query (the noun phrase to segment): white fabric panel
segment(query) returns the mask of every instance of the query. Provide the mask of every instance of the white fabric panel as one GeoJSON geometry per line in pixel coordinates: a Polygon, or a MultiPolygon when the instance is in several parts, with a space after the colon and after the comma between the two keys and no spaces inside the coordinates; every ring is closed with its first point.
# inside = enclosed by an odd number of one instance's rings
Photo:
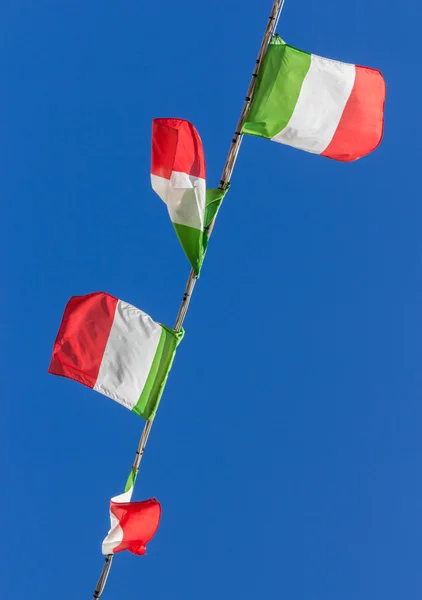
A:
{"type": "Polygon", "coordinates": [[[117,304],[113,323],[101,364],[97,380],[93,389],[102,393],[130,409],[136,405],[143,389],[157,349],[162,330],[161,326],[153,321],[146,313],[123,301],[119,300],[117,304]]]}
{"type": "MultiPolygon", "coordinates": [[[[106,537],[103,542],[102,547],[102,553],[105,555],[112,554],[115,548],[122,542],[123,538],[123,531],[119,524],[118,520],[110,510],[110,523],[111,521],[110,529],[106,537]]],[[[130,502],[132,496],[133,490],[133,486],[128,491],[115,497],[111,499],[112,502],[121,503],[130,502]]]]}
{"type": "Polygon", "coordinates": [[[310,68],[304,79],[296,106],[288,124],[282,131],[272,138],[272,140],[281,143],[313,153],[320,154],[327,148],[335,133],[353,88],[356,74],[355,65],[334,61],[311,54],[311,63],[310,68]]]}
{"type": "Polygon", "coordinates": [[[151,174],[151,182],[154,190],[167,205],[172,223],[184,225],[197,229],[203,230],[204,226],[204,217],[206,201],[206,184],[205,179],[191,176],[185,173],[173,171],[170,180],[151,174]]]}

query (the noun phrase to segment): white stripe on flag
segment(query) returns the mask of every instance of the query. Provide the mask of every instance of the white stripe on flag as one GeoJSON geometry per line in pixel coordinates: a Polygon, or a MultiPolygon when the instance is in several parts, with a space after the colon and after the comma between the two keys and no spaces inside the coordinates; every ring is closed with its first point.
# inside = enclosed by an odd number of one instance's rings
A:
{"type": "Polygon", "coordinates": [[[154,190],[167,205],[170,216],[173,223],[188,226],[202,231],[204,226],[204,217],[206,201],[206,184],[205,179],[198,177],[191,176],[185,173],[173,171],[170,180],[151,174],[151,182],[154,190]]]}
{"type": "Polygon", "coordinates": [[[283,130],[272,138],[273,141],[292,146],[313,153],[320,154],[327,148],[335,133],[347,102],[353,89],[356,72],[354,65],[323,58],[312,54],[310,68],[304,79],[296,106],[288,124],[283,130]]]}
{"type": "Polygon", "coordinates": [[[119,299],[117,305],[113,323],[101,364],[97,380],[93,389],[110,397],[131,410],[137,403],[146,381],[158,346],[162,330],[161,326],[153,321],[146,313],[119,299]]]}
{"type": "MultiPolygon", "coordinates": [[[[120,525],[118,520],[110,510],[110,528],[108,533],[102,544],[102,553],[105,555],[112,553],[115,548],[122,542],[124,535],[123,530],[120,525]]],[[[123,503],[130,502],[132,496],[133,490],[133,485],[128,491],[117,496],[112,498],[111,501],[117,503],[123,503]]]]}

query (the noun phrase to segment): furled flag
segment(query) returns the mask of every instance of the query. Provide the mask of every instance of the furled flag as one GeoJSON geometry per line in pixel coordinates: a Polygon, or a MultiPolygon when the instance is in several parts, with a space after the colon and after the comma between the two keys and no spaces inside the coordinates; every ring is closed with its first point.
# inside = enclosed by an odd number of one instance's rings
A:
{"type": "Polygon", "coordinates": [[[271,42],[258,75],[255,93],[242,131],[247,134],[258,136],[341,161],[352,161],[364,156],[374,150],[380,142],[383,134],[385,91],[385,84],[382,74],[376,70],[323,58],[297,49],[285,44],[277,34],[271,42]]]}
{"type": "Polygon", "coordinates": [[[70,299],[65,309],[62,321],[54,346],[49,372],[75,380],[111,398],[145,419],[150,421],[154,418],[173,360],[177,346],[183,336],[183,331],[177,332],[153,321],[146,313],[123,301],[103,292],[98,292],[83,296],[75,296],[70,299]]]}
{"type": "Polygon", "coordinates": [[[199,274],[206,250],[208,239],[208,228],[220,205],[227,190],[206,190],[206,182],[205,161],[202,143],[198,133],[192,124],[186,120],[170,118],[153,119],[152,132],[152,152],[151,181],[153,189],[165,203],[178,237],[190,263],[197,274],[199,274]]]}
{"type": "Polygon", "coordinates": [[[113,554],[124,550],[128,550],[134,554],[143,555],[146,551],[146,545],[153,537],[158,529],[161,513],[161,506],[155,498],[139,502],[130,502],[133,491],[134,477],[129,477],[124,493],[112,498],[110,502],[110,518],[111,524],[110,529],[102,545],[102,552],[104,555],[113,554]]]}

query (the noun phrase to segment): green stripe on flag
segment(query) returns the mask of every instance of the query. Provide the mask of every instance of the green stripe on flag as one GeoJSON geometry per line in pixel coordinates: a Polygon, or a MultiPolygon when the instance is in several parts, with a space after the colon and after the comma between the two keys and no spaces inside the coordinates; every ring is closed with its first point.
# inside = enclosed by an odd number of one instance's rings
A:
{"type": "Polygon", "coordinates": [[[177,235],[184,251],[190,263],[197,274],[199,273],[204,256],[203,249],[203,233],[201,230],[185,225],[173,223],[177,235]]]}
{"type": "Polygon", "coordinates": [[[224,198],[230,187],[230,183],[224,190],[220,189],[206,189],[206,204],[204,224],[206,230],[209,227],[212,221],[216,216],[224,198]]]}
{"type": "Polygon", "coordinates": [[[202,250],[203,258],[202,256],[201,267],[205,256],[209,239],[209,228],[213,220],[216,216],[224,198],[230,187],[230,182],[225,189],[206,189],[206,204],[204,226],[205,226],[202,243],[202,250]]]}
{"type": "Polygon", "coordinates": [[[311,63],[311,54],[286,45],[277,34],[270,43],[257,78],[257,82],[253,99],[242,132],[248,134],[271,139],[286,127],[289,122],[297,103],[304,79],[309,70],[311,63]]]}
{"type": "Polygon", "coordinates": [[[156,352],[143,390],[137,403],[132,411],[147,420],[152,421],[157,410],[174,357],[176,349],[184,335],[184,331],[177,332],[161,324],[162,331],[156,352]]]}
{"type": "Polygon", "coordinates": [[[197,276],[199,276],[202,265],[205,255],[208,243],[208,229],[212,221],[216,216],[226,193],[230,186],[229,184],[225,190],[217,189],[206,189],[206,203],[204,219],[204,231],[195,228],[180,224],[173,223],[176,232],[183,249],[187,257],[197,276]]]}
{"type": "Polygon", "coordinates": [[[134,485],[136,480],[137,474],[138,473],[136,469],[132,468],[132,469],[127,480],[124,490],[125,493],[129,491],[134,485]]]}

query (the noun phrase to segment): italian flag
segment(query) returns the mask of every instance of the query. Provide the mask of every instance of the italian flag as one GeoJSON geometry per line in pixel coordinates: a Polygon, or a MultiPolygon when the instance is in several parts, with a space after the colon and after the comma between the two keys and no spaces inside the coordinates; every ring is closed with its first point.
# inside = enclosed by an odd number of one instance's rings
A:
{"type": "Polygon", "coordinates": [[[193,125],[186,120],[170,118],[153,119],[152,132],[152,150],[151,181],[153,189],[166,204],[170,217],[182,246],[195,271],[199,273],[203,257],[203,239],[205,223],[206,198],[205,161],[202,143],[198,133],[193,125]]]}
{"type": "Polygon", "coordinates": [[[383,133],[385,91],[385,83],[381,73],[376,70],[323,58],[297,49],[284,43],[277,34],[271,42],[258,75],[255,93],[242,132],[262,137],[300,149],[341,161],[352,161],[364,156],[374,150],[380,142],[383,133]]]}
{"type": "Polygon", "coordinates": [[[183,332],[178,333],[154,321],[147,314],[131,305],[106,293],[98,292],[87,295],[72,297],[66,306],[59,331],[54,345],[53,354],[49,370],[51,374],[67,377],[85,385],[109,397],[145,419],[150,421],[154,418],[173,360],[177,346],[183,336],[183,332]]]}
{"type": "Polygon", "coordinates": [[[102,545],[102,553],[105,555],[114,554],[124,550],[128,550],[133,553],[138,555],[142,555],[146,553],[146,544],[150,541],[157,531],[159,525],[161,514],[161,507],[158,501],[154,498],[145,501],[137,502],[131,502],[135,477],[129,477],[124,493],[112,498],[110,502],[110,529],[102,545]]]}

